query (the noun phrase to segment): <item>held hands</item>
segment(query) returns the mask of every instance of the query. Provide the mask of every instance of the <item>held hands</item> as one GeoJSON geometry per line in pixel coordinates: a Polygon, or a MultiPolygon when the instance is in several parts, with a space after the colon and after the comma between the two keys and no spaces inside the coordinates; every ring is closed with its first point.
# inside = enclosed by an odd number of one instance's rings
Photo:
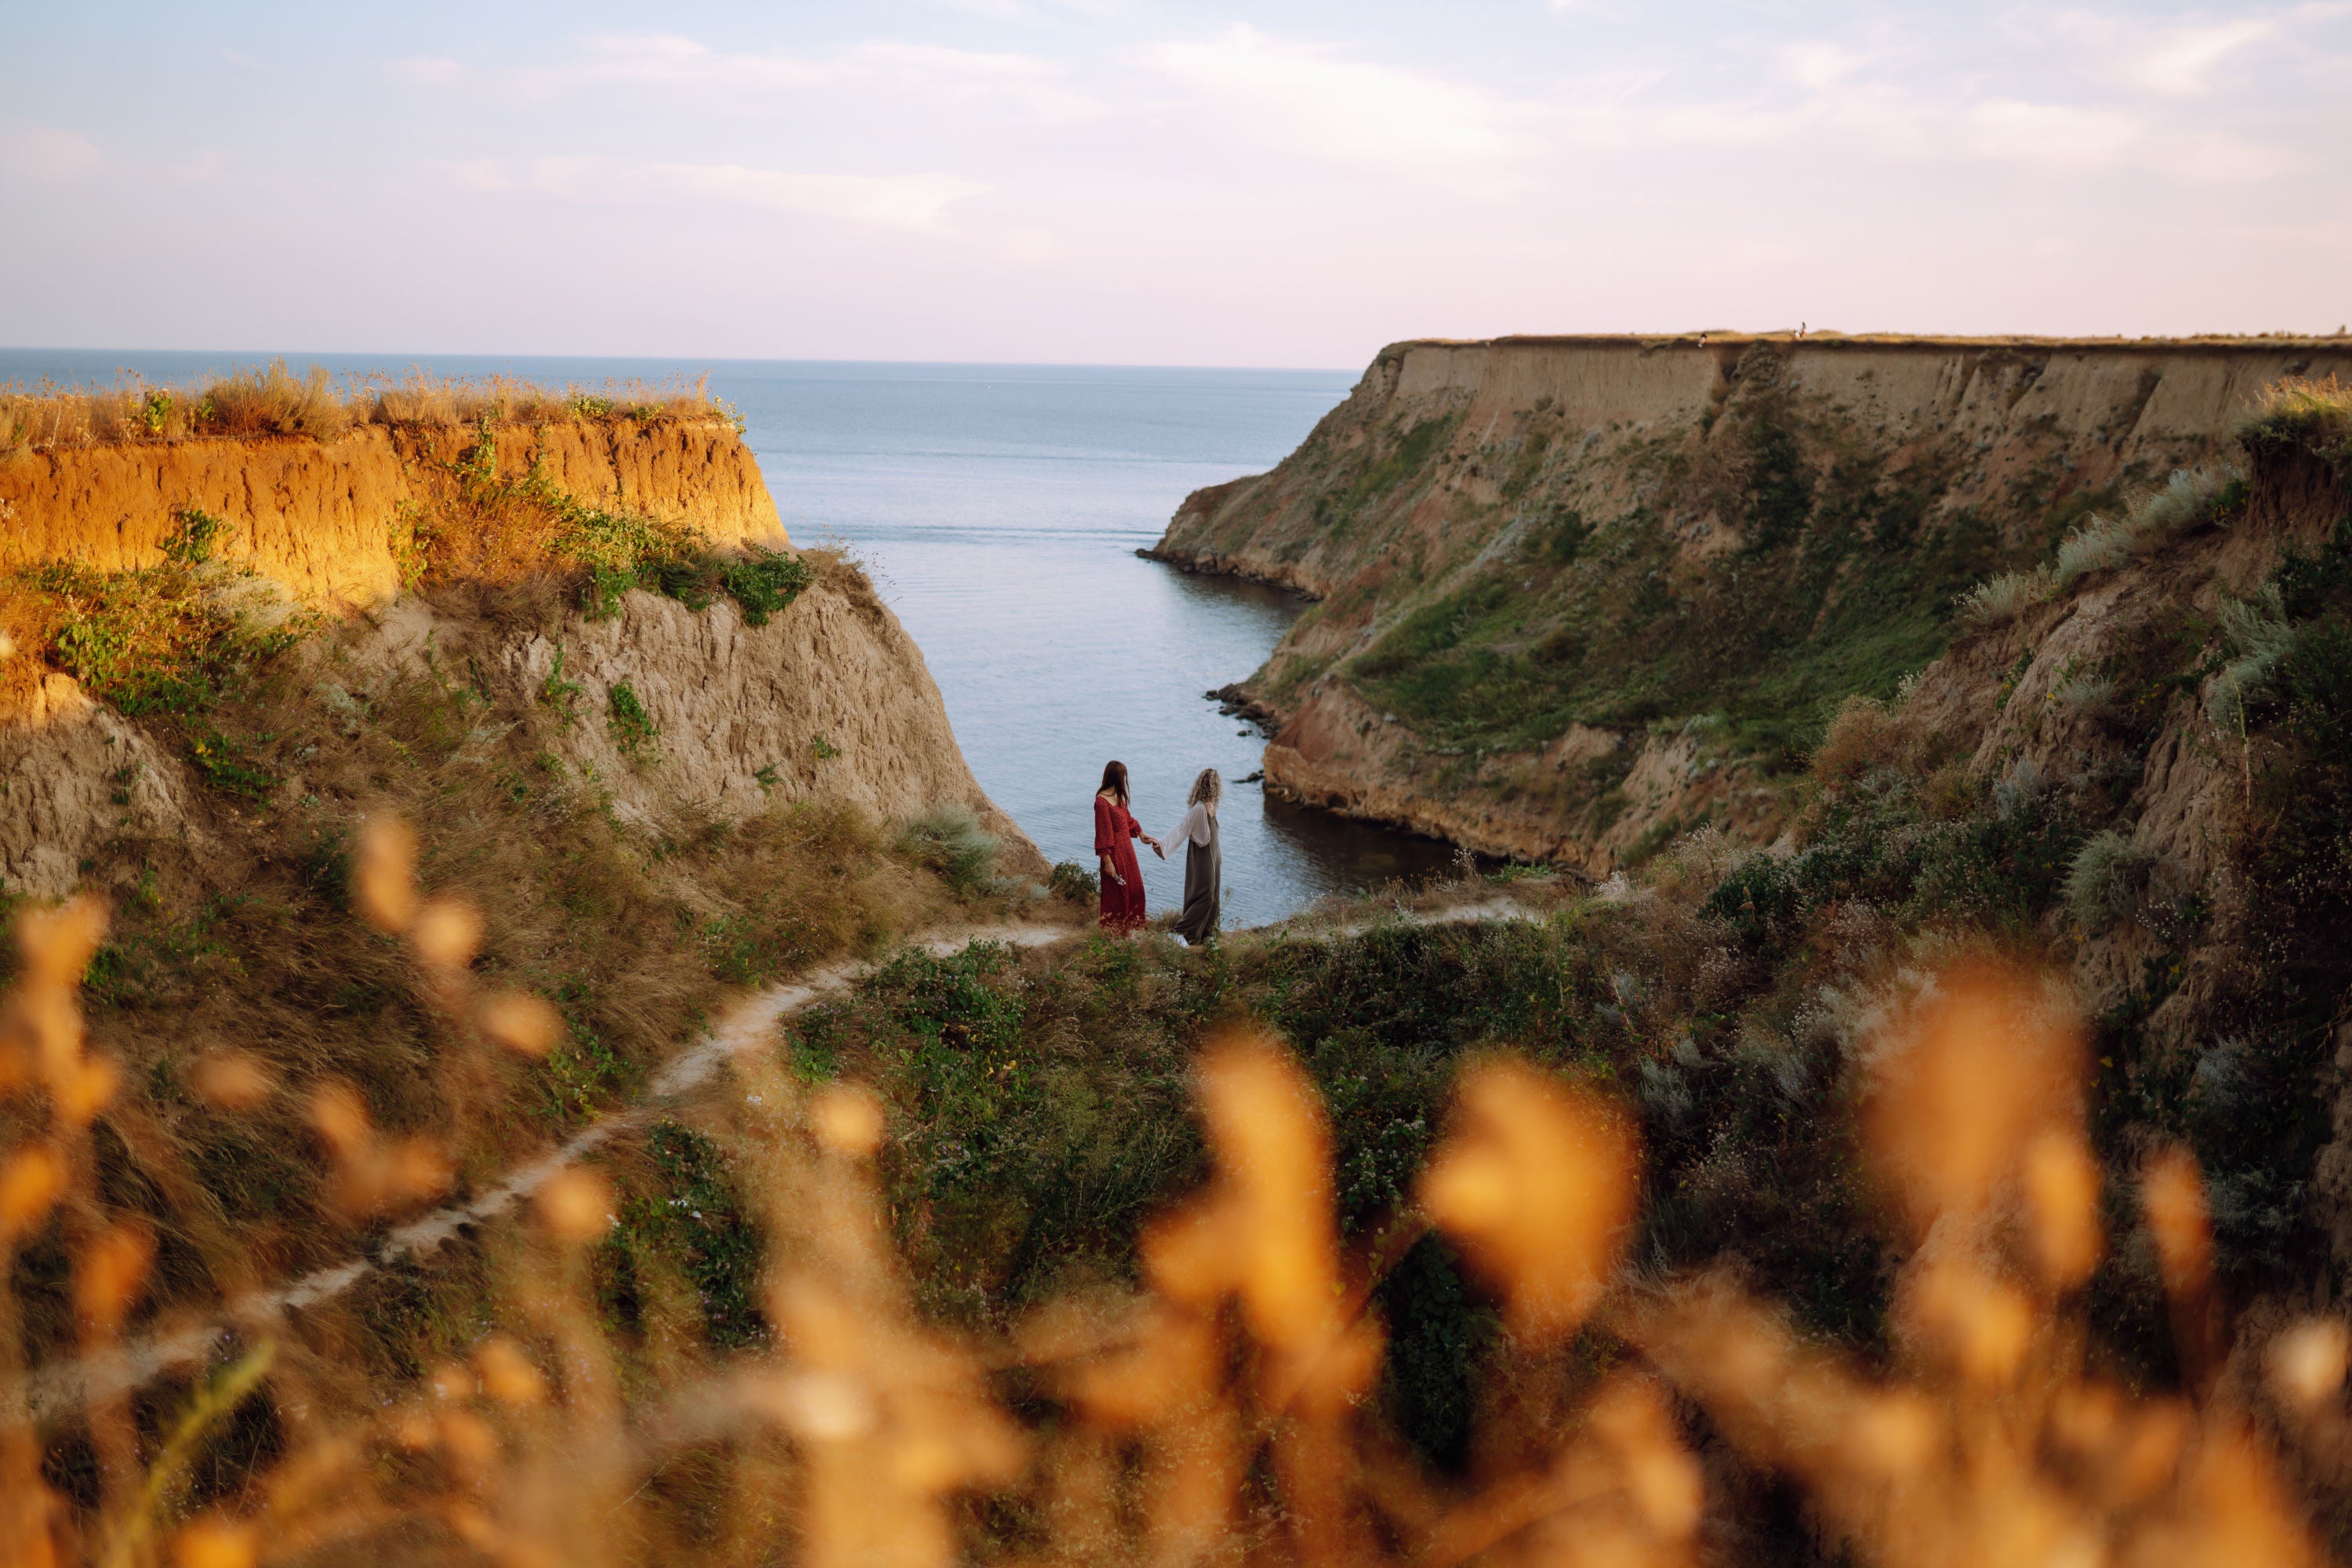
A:
{"type": "Polygon", "coordinates": [[[1160,841],[1146,835],[1144,841],[1151,847],[1156,856],[1163,859],[1166,858],[1164,847],[1160,841]]]}

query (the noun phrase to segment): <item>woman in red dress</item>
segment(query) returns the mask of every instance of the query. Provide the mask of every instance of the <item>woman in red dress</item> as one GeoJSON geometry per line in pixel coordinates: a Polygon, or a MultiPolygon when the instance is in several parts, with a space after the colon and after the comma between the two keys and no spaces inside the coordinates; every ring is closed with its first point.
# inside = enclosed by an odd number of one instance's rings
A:
{"type": "Polygon", "coordinates": [[[1100,862],[1100,926],[1125,935],[1140,928],[1145,921],[1145,898],[1139,860],[1130,840],[1140,839],[1164,858],[1160,843],[1143,833],[1129,809],[1128,771],[1123,762],[1108,763],[1095,803],[1095,847],[1100,862]]]}

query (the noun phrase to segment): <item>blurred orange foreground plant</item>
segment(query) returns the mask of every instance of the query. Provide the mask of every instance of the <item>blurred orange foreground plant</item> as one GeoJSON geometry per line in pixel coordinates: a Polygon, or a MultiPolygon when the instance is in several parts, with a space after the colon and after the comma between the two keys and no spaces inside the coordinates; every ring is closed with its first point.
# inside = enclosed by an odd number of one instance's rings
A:
{"type": "MultiPolygon", "coordinates": [[[[1810,1345],[1723,1273],[1641,1286],[1618,1278],[1638,1206],[1636,1129],[1617,1103],[1505,1056],[1465,1068],[1451,1126],[1420,1180],[1416,1205],[1344,1248],[1332,1218],[1330,1128],[1308,1079],[1276,1041],[1245,1029],[1213,1040],[1196,1076],[1214,1177],[1146,1229],[1139,1289],[1058,1300],[994,1342],[955,1338],[920,1321],[874,1184],[887,1112],[861,1088],[812,1089],[781,1062],[748,1061],[712,1119],[730,1138],[770,1241],[763,1294],[775,1347],[735,1361],[672,1362],[658,1383],[631,1373],[600,1322],[587,1259],[617,1210],[606,1178],[577,1166],[544,1183],[522,1227],[488,1239],[496,1296],[478,1340],[390,1396],[336,1413],[298,1363],[264,1347],[198,1394],[177,1426],[142,1436],[120,1393],[87,1412],[105,1492],[94,1509],[68,1505],[43,1475],[43,1439],[20,1395],[0,1425],[0,1560],[244,1568],[296,1559],[484,1561],[508,1565],[803,1561],[818,1568],[940,1568],[962,1555],[1024,1563],[1576,1564],[1668,1568],[1696,1562],[1707,1495],[1684,1433],[1699,1413],[1751,1463],[1794,1477],[1822,1528],[1881,1564],[2305,1563],[2317,1559],[2268,1451],[2215,1375],[2221,1342],[2201,1187],[2186,1154],[2159,1156],[2142,1183],[2189,1382],[2185,1394],[2139,1398],[2088,1372],[2075,1298],[2100,1258],[2099,1171],[2083,1137],[2080,1029],[2038,983],[2005,971],[1954,973],[1881,1040],[1865,1121],[1872,1159],[1913,1249],[1897,1298],[1900,1366],[1876,1379],[1810,1345]],[[1382,1273],[1432,1225],[1450,1236],[1502,1302],[1508,1336],[1467,1481],[1434,1479],[1376,1413],[1384,1331],[1370,1303],[1382,1273]],[[207,1423],[257,1387],[281,1415],[282,1450],[194,1506],[182,1479],[207,1423]],[[656,1487],[674,1463],[705,1473],[688,1528],[656,1487]]],[[[0,1246],[12,1258],[37,1226],[63,1225],[87,1355],[118,1340],[154,1254],[142,1221],[100,1200],[87,1136],[115,1078],[84,1050],[73,991],[103,923],[85,902],[23,920],[24,978],[0,1019],[0,1083],[20,1141],[0,1158],[0,1246]]],[[[372,920],[412,942],[427,992],[466,1038],[531,1050],[549,1026],[526,1003],[475,995],[465,967],[479,928],[409,886],[413,840],[385,831],[362,847],[359,897],[372,920]]],[[[427,1141],[386,1145],[332,1085],[313,1099],[313,1121],[354,1216],[413,1199],[448,1179],[427,1141]]],[[[2352,1352],[2339,1325],[2311,1324],[2278,1342],[2272,1371],[2304,1411],[2324,1410],[2352,1352]]],[[[0,1370],[21,1391],[25,1370],[13,1293],[0,1325],[0,1370]]],[[[225,1114],[279,1090],[227,1064],[225,1114]]]]}

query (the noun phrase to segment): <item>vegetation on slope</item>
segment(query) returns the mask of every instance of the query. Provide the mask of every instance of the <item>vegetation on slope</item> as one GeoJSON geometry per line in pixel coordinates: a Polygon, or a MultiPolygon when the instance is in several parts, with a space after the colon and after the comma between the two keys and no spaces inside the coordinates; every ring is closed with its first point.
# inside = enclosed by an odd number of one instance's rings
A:
{"type": "MultiPolygon", "coordinates": [[[[2126,446],[2025,411],[2041,363],[2003,350],[1971,363],[1972,399],[2009,397],[2013,414],[1969,435],[1937,417],[1889,421],[1793,385],[1780,344],[1750,345],[1699,415],[1644,426],[1582,428],[1546,397],[1469,429],[1461,423],[1465,391],[1422,391],[1396,408],[1360,391],[1270,477],[1199,497],[1173,523],[1164,548],[1223,570],[1288,573],[1325,595],[1238,695],[1284,721],[1305,714],[1314,752],[1288,771],[1311,799],[1401,801],[1426,831],[1458,830],[1487,849],[1549,839],[1587,864],[1631,863],[1667,837],[1710,821],[1769,837],[1785,822],[1795,783],[1842,704],[1856,696],[1884,701],[1966,633],[2004,622],[2095,574],[2161,552],[2175,539],[2227,524],[2246,496],[2243,469],[2219,460],[2183,473],[2168,437],[2126,446]],[[1623,783],[1641,758],[1673,750],[1669,766],[1714,780],[1613,833],[1627,809],[1623,783]]],[[[2326,426],[2336,393],[2294,383],[2277,392],[2263,429],[2326,426]]]]}
{"type": "Polygon", "coordinates": [[[512,420],[530,423],[736,418],[698,383],[656,387],[635,383],[551,388],[510,377],[443,379],[419,372],[400,379],[371,375],[337,379],[320,366],[299,377],[281,361],[190,386],[156,385],[134,379],[104,388],[0,386],[0,462],[49,447],[167,441],[196,437],[298,437],[329,440],[358,424],[435,427],[512,420]]]}

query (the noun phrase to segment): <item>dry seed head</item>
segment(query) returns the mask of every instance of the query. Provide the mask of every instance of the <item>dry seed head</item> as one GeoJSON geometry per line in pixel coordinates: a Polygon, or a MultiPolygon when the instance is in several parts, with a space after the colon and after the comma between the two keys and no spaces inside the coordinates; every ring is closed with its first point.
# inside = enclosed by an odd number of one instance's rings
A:
{"type": "Polygon", "coordinates": [[[64,1190],[67,1178],[66,1165],[57,1153],[47,1146],[32,1146],[16,1151],[0,1169],[0,1241],[15,1237],[44,1218],[64,1190]]]}
{"type": "Polygon", "coordinates": [[[2184,1150],[2170,1149],[2153,1156],[2143,1173],[2142,1206],[2157,1247],[2163,1281],[2169,1295],[2179,1299],[2201,1290],[2210,1282],[2211,1261],[2210,1225],[2200,1174],[2195,1159],[2184,1150]]]}
{"type": "Polygon", "coordinates": [[[247,1110],[262,1103],[277,1089],[274,1077],[258,1058],[247,1052],[220,1051],[206,1057],[194,1069],[194,1081],[198,1095],[215,1108],[231,1111],[247,1110]]]}
{"type": "Polygon", "coordinates": [[[436,1399],[446,1402],[460,1401],[472,1397],[477,1391],[475,1380],[470,1371],[461,1363],[444,1362],[434,1367],[428,1374],[427,1383],[436,1399]]]}
{"type": "Polygon", "coordinates": [[[779,1419],[798,1436],[814,1441],[844,1441],[861,1436],[873,1429],[878,1416],[874,1399],[863,1380],[845,1372],[820,1370],[794,1373],[781,1381],[775,1390],[774,1410],[779,1419]]]}
{"type": "Polygon", "coordinates": [[[833,1153],[861,1159],[869,1157],[879,1148],[885,1131],[884,1112],[877,1097],[863,1088],[837,1085],[816,1097],[811,1106],[812,1129],[820,1145],[833,1153]]]}
{"type": "Polygon", "coordinates": [[[1890,1177],[1915,1226],[1923,1232],[1938,1215],[1982,1213],[2034,1131],[2049,1125],[2072,1126],[2080,1099],[2084,1055],[2078,1029],[2071,1020],[2053,1016],[2041,989],[2025,976],[2003,970],[1983,968],[1954,972],[1896,1048],[1885,1055],[1866,1108],[1865,1130],[1879,1169],[1890,1177]]]}
{"type": "Polygon", "coordinates": [[[384,1156],[383,1186],[387,1198],[397,1201],[415,1201],[433,1197],[449,1189],[454,1177],[448,1160],[438,1146],[428,1139],[420,1137],[404,1140],[384,1156]]]}
{"type": "Polygon", "coordinates": [[[24,982],[28,987],[67,991],[79,984],[106,929],[109,919],[104,902],[94,894],[85,893],[53,910],[28,910],[18,920],[17,940],[24,963],[24,982]]]}
{"type": "Polygon", "coordinates": [[[2177,1400],[2148,1401],[2135,1412],[2108,1474],[2110,1484],[2121,1496],[2137,1500],[2151,1498],[2171,1479],[2195,1422],[2186,1405],[2177,1400]]]}
{"type": "Polygon", "coordinates": [[[1419,1203],[1434,1222],[1461,1242],[1474,1266],[1503,1290],[1513,1331],[1540,1341],[1570,1332],[1590,1311],[1613,1269],[1633,1213],[1637,1153],[1634,1133],[1622,1113],[1595,1095],[1568,1089],[1521,1061],[1496,1058],[1467,1069],[1457,1094],[1455,1125],[1420,1179],[1419,1203]]]}
{"type": "Polygon", "coordinates": [[[78,1312],[95,1335],[110,1336],[140,1293],[152,1260],[155,1244],[152,1236],[145,1230],[120,1226],[104,1232],[82,1249],[75,1263],[75,1300],[78,1312]]]}
{"type": "Polygon", "coordinates": [[[353,867],[353,885],[362,916],[378,930],[394,934],[405,931],[416,917],[418,901],[413,877],[418,841],[413,829],[398,818],[386,816],[370,819],[362,829],[353,867]]]}
{"type": "Polygon", "coordinates": [[[2098,1213],[2100,1178],[2097,1165],[2076,1134],[2052,1130],[2038,1135],[2027,1148],[2024,1163],[2024,1187],[2032,1226],[2032,1250],[2042,1280],[2053,1290],[2068,1291],[2084,1283],[2097,1266],[2104,1246],[2098,1213]]]}
{"type": "Polygon", "coordinates": [[[1260,1035],[1237,1033],[1212,1045],[1201,1061],[1198,1077],[1200,1102],[1217,1170],[1218,1191],[1213,1199],[1227,1226],[1225,1241],[1251,1332],[1263,1343],[1289,1349],[1318,1338],[1329,1324],[1338,1290],[1337,1245],[1331,1230],[1328,1138],[1319,1098],[1290,1056],[1260,1035]]]}
{"type": "Polygon", "coordinates": [[[2299,1414],[2308,1414],[2341,1391],[2352,1356],[2352,1333],[2340,1320],[2314,1318],[2304,1321],[2277,1336],[2268,1349],[2265,1360],[2270,1384],[2282,1402],[2299,1414]]]}
{"type": "Polygon", "coordinates": [[[1856,1470],[1902,1481],[1920,1474],[1936,1456],[1937,1426],[1935,1411],[1923,1398],[1905,1391],[1893,1391],[1864,1401],[1853,1412],[1846,1430],[1847,1458],[1856,1470]]]}
{"type": "Polygon", "coordinates": [[[257,1558],[258,1533],[251,1524],[214,1517],[194,1520],[178,1532],[173,1546],[173,1560],[177,1568],[252,1568],[257,1558]]]}
{"type": "Polygon", "coordinates": [[[457,898],[444,896],[426,902],[417,913],[410,936],[418,956],[428,968],[446,973],[460,971],[469,964],[479,946],[483,930],[482,919],[471,903],[457,898]]]}
{"type": "Polygon", "coordinates": [[[1147,1278],[1156,1290],[1171,1300],[1200,1309],[1211,1308],[1235,1282],[1236,1261],[1230,1247],[1228,1217],[1214,1203],[1200,1202],[1184,1205],[1150,1222],[1139,1235],[1139,1245],[1147,1278]]]}
{"type": "Polygon", "coordinates": [[[1978,1383],[2003,1382],[2018,1368],[2030,1344],[2035,1323],[2033,1309],[2020,1292],[1951,1258],[1916,1264],[1903,1288],[1910,1326],[1924,1342],[1940,1352],[1965,1376],[1978,1383]]]}
{"type": "Polygon", "coordinates": [[[546,1384],[540,1371],[513,1341],[499,1335],[485,1342],[475,1352],[474,1361],[484,1389],[493,1399],[511,1407],[527,1407],[545,1398],[546,1384]]]}
{"type": "Polygon", "coordinates": [[[365,1106],[357,1092],[347,1084],[332,1081],[321,1085],[311,1096],[310,1120],[338,1162],[347,1164],[362,1157],[373,1147],[373,1131],[365,1106]]]}
{"type": "Polygon", "coordinates": [[[541,1222],[558,1240],[573,1244],[588,1242],[604,1235],[614,1223],[613,1195],[608,1183],[593,1173],[577,1168],[562,1172],[549,1181],[537,1196],[537,1209],[541,1222]]]}
{"type": "Polygon", "coordinates": [[[1592,1428],[1616,1453],[1626,1475],[1626,1489],[1653,1532],[1669,1539],[1686,1539],[1696,1531],[1704,1500],[1703,1481],[1696,1465],[1684,1449],[1675,1434],[1673,1419],[1656,1386],[1645,1377],[1621,1374],[1601,1391],[1591,1406],[1592,1428]]]}
{"type": "Polygon", "coordinates": [[[460,1468],[478,1473],[489,1469],[499,1459],[499,1445],[494,1432],[479,1417],[461,1409],[444,1410],[439,1420],[439,1436],[443,1450],[460,1468]]]}
{"type": "Polygon", "coordinates": [[[86,1127],[113,1097],[120,1084],[120,1070],[106,1058],[88,1058],[73,1064],[53,1086],[54,1105],[59,1119],[71,1127],[86,1127]]]}
{"type": "Polygon", "coordinates": [[[532,1057],[544,1057],[553,1047],[562,1033],[562,1020],[555,1009],[541,998],[526,993],[509,992],[492,996],[484,1003],[480,1011],[480,1026],[492,1040],[521,1054],[532,1057]]]}

